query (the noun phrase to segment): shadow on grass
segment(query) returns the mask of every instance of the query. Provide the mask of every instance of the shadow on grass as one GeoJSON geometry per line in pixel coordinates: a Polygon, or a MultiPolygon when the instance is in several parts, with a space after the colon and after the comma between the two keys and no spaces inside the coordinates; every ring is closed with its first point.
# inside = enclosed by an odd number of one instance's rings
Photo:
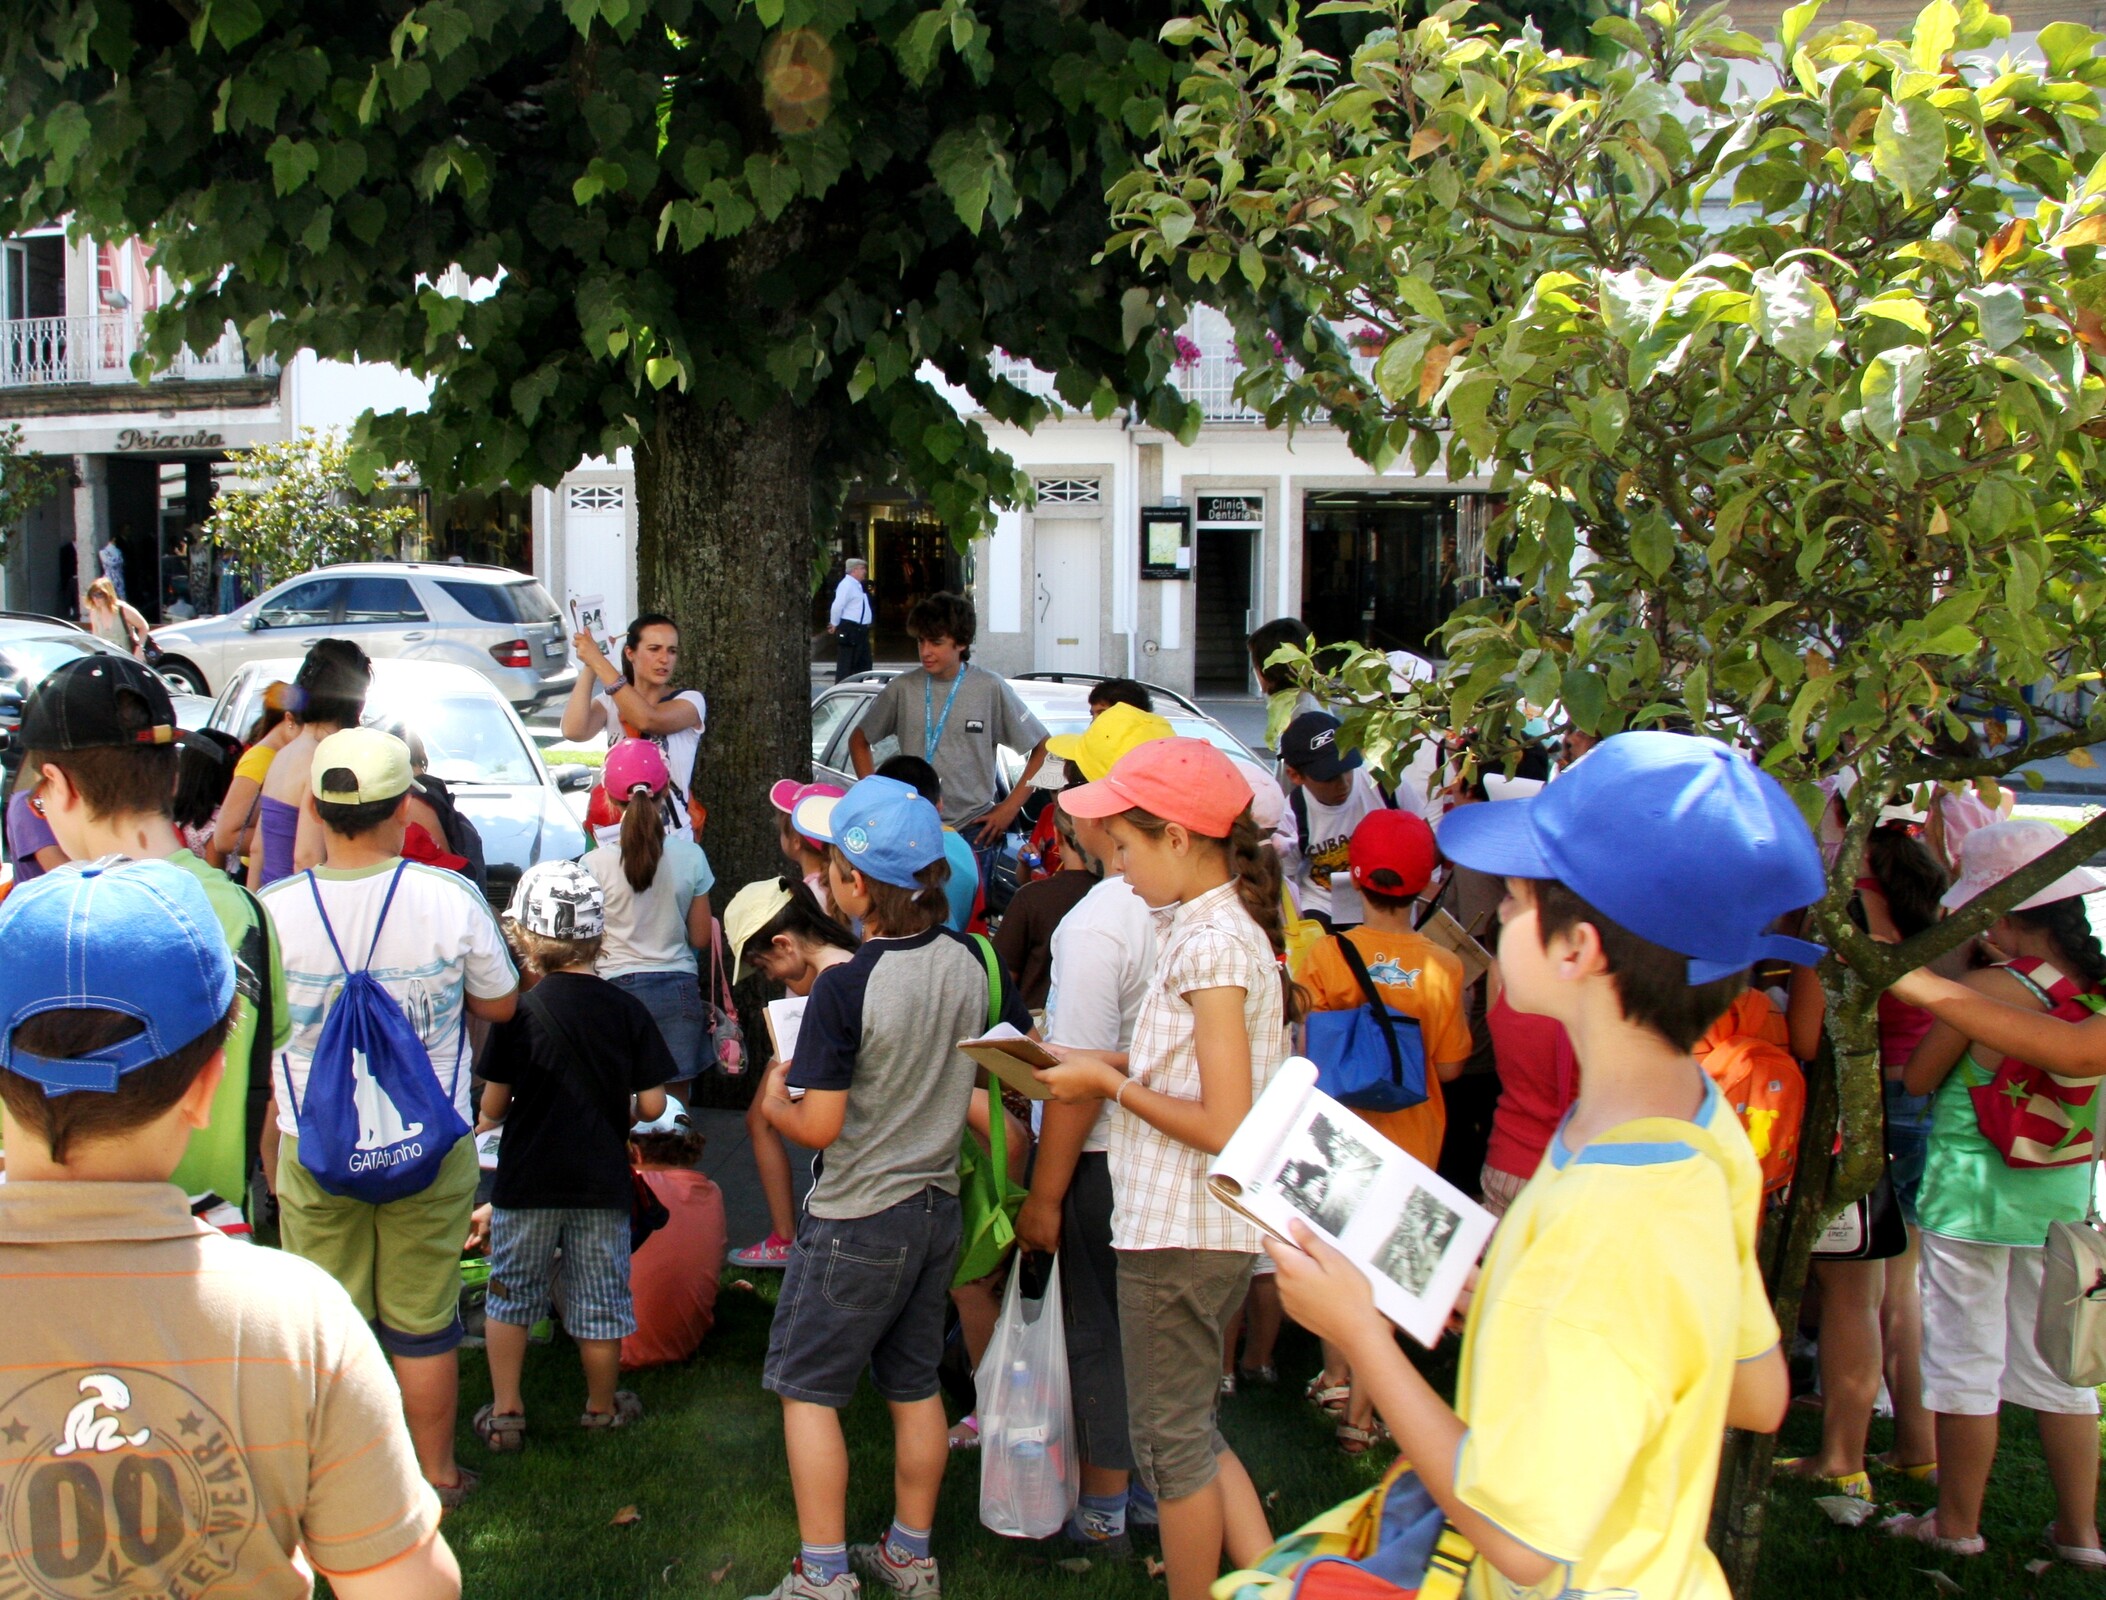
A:
{"type": "MultiPolygon", "coordinates": [[[[798,1547],[777,1402],[758,1387],[772,1308],[759,1294],[728,1290],[719,1304],[720,1321],[693,1364],[627,1376],[647,1409],[642,1423],[617,1433],[585,1434],[574,1422],[582,1406],[582,1380],[572,1347],[562,1341],[529,1351],[525,1388],[530,1430],[524,1453],[492,1459],[471,1434],[466,1421],[489,1396],[487,1370],[478,1350],[462,1353],[461,1460],[485,1473],[483,1488],[445,1527],[476,1600],[612,1600],[616,1597],[707,1596],[714,1600],[764,1594],[781,1578],[798,1547]],[[632,1527],[613,1526],[616,1513],[632,1504],[642,1515],[632,1527]]],[[[1223,1428],[1272,1502],[1273,1530],[1282,1532],[1373,1482],[1388,1455],[1349,1461],[1334,1447],[1329,1426],[1301,1398],[1302,1383],[1318,1366],[1314,1343],[1291,1335],[1281,1344],[1281,1384],[1236,1395],[1224,1408],[1223,1428]]],[[[981,1528],[977,1519],[978,1456],[961,1452],[947,1475],[934,1538],[947,1592],[964,1600],[1017,1600],[1044,1595],[1118,1599],[1162,1594],[1139,1560],[1073,1572],[981,1528]]],[[[850,1539],[870,1540],[888,1524],[892,1509],[890,1425],[884,1405],[866,1386],[844,1417],[851,1452],[850,1539]]]]}

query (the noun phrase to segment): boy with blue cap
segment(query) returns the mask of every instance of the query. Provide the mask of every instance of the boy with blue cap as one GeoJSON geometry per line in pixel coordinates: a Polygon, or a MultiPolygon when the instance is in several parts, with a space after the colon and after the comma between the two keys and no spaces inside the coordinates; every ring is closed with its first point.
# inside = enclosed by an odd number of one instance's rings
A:
{"type": "Polygon", "coordinates": [[[206,891],[180,866],[153,860],[64,867],[16,890],[0,911],[0,1129],[9,1162],[0,1194],[0,1281],[7,1282],[7,1381],[0,1384],[0,1590],[45,1595],[307,1594],[319,1569],[346,1600],[448,1600],[461,1592],[457,1566],[438,1529],[440,1502],[418,1471],[393,1380],[374,1336],[341,1288],[309,1263],[226,1238],[195,1218],[173,1175],[191,1134],[212,1117],[235,1006],[235,967],[206,891]]]}
{"type": "Polygon", "coordinates": [[[1728,1588],[1704,1538],[1724,1427],[1771,1431],[1782,1421],[1788,1389],[1777,1329],[1753,1255],[1762,1177],[1745,1133],[1688,1051],[1763,959],[1818,960],[1819,948],[1770,933],[1773,922],[1825,892],[1820,857],[1810,832],[1784,789],[1734,750],[1709,740],[1652,732],[1614,736],[1533,798],[1461,808],[1443,820],[1438,841],[1449,859],[1506,879],[1498,964],[1512,1006],[1563,1023],[1581,1064],[1581,1095],[1493,1239],[1469,1307],[1454,1409],[1446,1406],[1403,1357],[1355,1268],[1308,1232],[1275,1251],[1288,1312],[1342,1348],[1429,1492],[1477,1551],[1466,1593],[1476,1597],[1573,1593],[1726,1598],[1728,1588]]]}
{"type": "Polygon", "coordinates": [[[772,1064],[761,1089],[765,1118],[792,1142],[826,1153],[789,1257],[772,1327],[762,1386],[781,1397],[802,1549],[770,1600],[846,1600],[863,1592],[857,1575],[891,1593],[933,1600],[941,1586],[928,1541],[949,1448],[938,1377],[950,1287],[962,1237],[958,1158],[977,1070],[956,1044],[986,1031],[991,1009],[1024,1032],[1033,1025],[1011,981],[985,964],[976,942],[946,927],[948,868],[938,810],[906,783],[872,775],[839,797],[807,796],[792,811],[795,831],[828,845],[830,891],[844,916],[860,919],[867,937],[851,960],[824,969],[811,988],[792,1061],[772,1064]],[[892,1411],[896,1453],[894,1523],[881,1541],[846,1546],[847,1451],[837,1412],[851,1401],[864,1366],[892,1411]]]}

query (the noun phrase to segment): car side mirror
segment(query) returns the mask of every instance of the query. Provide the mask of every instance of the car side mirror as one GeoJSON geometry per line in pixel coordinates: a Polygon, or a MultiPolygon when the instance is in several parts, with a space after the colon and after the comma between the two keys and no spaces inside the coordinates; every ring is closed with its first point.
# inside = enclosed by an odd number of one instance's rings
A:
{"type": "Polygon", "coordinates": [[[240,625],[244,631],[252,632],[267,626],[260,612],[241,619],[240,625]]]}
{"type": "Polygon", "coordinates": [[[554,767],[555,784],[559,791],[567,793],[589,790],[598,780],[598,770],[585,765],[574,763],[562,763],[554,767]]]}

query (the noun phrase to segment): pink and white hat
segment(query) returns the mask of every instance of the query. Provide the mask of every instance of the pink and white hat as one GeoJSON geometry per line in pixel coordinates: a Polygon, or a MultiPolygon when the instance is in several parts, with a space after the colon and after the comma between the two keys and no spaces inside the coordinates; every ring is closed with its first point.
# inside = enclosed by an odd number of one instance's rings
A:
{"type": "MultiPolygon", "coordinates": [[[[772,784],[769,795],[771,804],[777,811],[791,816],[800,802],[810,798],[841,799],[847,792],[838,785],[824,782],[802,782],[792,779],[784,779],[772,784]]],[[[824,845],[825,841],[808,834],[800,834],[816,846],[824,845]]]]}
{"type": "Polygon", "coordinates": [[[662,750],[649,740],[632,738],[618,741],[609,750],[602,769],[602,785],[610,798],[624,800],[639,787],[655,795],[664,791],[671,779],[662,750]]]}
{"type": "MultiPolygon", "coordinates": [[[[1956,909],[1997,885],[2063,842],[2066,836],[2047,822],[2035,819],[2011,819],[1988,824],[1966,835],[1959,845],[1961,875],[1940,900],[1945,909],[1956,909]]],[[[2106,889],[2106,876],[2091,867],[2079,865],[2012,909],[2022,911],[2106,889]]]]}

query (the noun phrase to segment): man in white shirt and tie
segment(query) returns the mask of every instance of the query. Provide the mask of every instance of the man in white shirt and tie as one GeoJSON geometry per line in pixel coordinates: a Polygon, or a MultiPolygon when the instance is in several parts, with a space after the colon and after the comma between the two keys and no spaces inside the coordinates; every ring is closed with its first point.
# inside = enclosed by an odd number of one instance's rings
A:
{"type": "Polygon", "coordinates": [[[873,667],[869,633],[874,614],[866,586],[867,564],[861,557],[851,557],[846,564],[846,573],[837,587],[830,610],[828,633],[838,636],[836,682],[873,667]]]}

